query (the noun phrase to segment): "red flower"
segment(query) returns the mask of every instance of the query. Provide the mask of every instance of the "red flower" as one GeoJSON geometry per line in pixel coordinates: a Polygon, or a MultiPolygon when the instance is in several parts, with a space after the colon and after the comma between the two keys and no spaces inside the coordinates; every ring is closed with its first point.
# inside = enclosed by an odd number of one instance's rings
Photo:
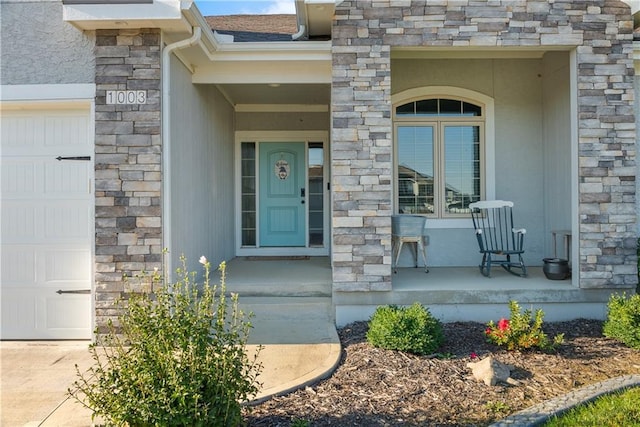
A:
{"type": "Polygon", "coordinates": [[[504,318],[499,321],[497,326],[500,331],[504,331],[508,329],[509,327],[509,320],[504,318]]]}
{"type": "Polygon", "coordinates": [[[471,360],[472,359],[476,359],[478,357],[476,353],[474,352],[473,351],[470,355],[471,360]]]}
{"type": "Polygon", "coordinates": [[[493,330],[489,327],[485,330],[485,334],[487,335],[491,335],[492,331],[493,330]]]}

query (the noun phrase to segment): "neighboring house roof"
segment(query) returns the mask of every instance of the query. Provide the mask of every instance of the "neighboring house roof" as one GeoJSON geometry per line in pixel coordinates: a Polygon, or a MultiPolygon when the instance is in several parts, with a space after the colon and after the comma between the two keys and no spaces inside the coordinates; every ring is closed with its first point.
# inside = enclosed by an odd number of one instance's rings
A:
{"type": "Polygon", "coordinates": [[[298,32],[296,15],[276,14],[274,15],[242,15],[210,16],[204,17],[212,30],[222,34],[233,35],[236,42],[280,41],[292,41],[291,35],[298,32]]]}

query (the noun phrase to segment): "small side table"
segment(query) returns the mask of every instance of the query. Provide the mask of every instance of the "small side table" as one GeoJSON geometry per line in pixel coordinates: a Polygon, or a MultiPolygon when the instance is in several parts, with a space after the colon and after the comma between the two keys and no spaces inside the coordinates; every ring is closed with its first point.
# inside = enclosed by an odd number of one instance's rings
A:
{"type": "Polygon", "coordinates": [[[570,257],[571,237],[571,230],[551,230],[552,238],[553,240],[554,258],[557,258],[557,249],[556,236],[562,236],[563,240],[563,248],[566,261],[571,261],[570,257]]]}

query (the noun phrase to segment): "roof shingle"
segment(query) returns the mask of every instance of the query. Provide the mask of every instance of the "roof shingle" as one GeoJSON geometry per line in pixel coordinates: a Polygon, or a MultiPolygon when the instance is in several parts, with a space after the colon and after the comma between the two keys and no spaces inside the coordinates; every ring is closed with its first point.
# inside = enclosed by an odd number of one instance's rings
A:
{"type": "Polygon", "coordinates": [[[242,42],[261,41],[292,41],[291,35],[298,31],[296,15],[280,14],[273,15],[242,15],[210,16],[204,17],[212,30],[222,34],[234,35],[234,41],[242,42]]]}

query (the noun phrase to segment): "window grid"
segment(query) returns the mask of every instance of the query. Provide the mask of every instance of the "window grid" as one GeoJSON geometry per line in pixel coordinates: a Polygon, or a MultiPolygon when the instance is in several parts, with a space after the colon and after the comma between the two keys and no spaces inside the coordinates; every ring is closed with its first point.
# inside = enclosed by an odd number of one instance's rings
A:
{"type": "Polygon", "coordinates": [[[243,142],[241,146],[241,234],[242,246],[256,246],[256,150],[255,143],[251,142],[243,142]]]}

